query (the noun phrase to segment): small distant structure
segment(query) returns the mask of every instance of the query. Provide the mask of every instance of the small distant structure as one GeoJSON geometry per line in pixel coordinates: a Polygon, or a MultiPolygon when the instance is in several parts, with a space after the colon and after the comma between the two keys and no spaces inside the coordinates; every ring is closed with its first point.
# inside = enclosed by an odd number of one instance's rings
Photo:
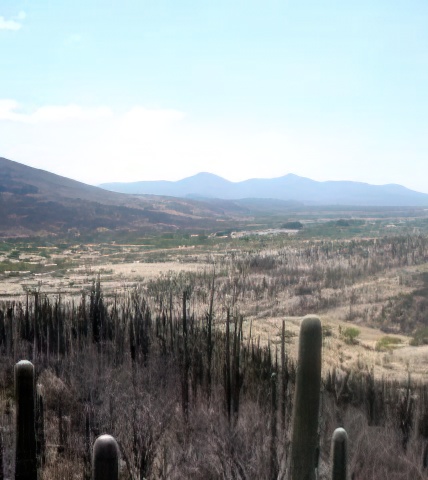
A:
{"type": "Polygon", "coordinates": [[[286,235],[296,235],[300,230],[291,229],[277,228],[278,229],[271,228],[273,229],[257,230],[246,231],[232,232],[230,233],[231,238],[240,238],[248,236],[263,236],[286,235]]]}

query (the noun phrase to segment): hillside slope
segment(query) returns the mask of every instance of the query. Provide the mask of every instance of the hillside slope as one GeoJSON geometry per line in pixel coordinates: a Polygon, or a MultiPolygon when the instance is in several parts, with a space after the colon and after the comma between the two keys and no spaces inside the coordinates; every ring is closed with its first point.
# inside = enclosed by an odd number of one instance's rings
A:
{"type": "Polygon", "coordinates": [[[4,158],[0,158],[0,236],[6,237],[36,235],[53,233],[80,232],[90,232],[98,229],[143,231],[166,231],[181,228],[204,228],[212,225],[219,219],[226,221],[235,219],[237,215],[246,214],[247,210],[232,202],[206,202],[148,195],[144,196],[129,195],[112,192],[69,179],[46,171],[33,168],[4,158]]]}

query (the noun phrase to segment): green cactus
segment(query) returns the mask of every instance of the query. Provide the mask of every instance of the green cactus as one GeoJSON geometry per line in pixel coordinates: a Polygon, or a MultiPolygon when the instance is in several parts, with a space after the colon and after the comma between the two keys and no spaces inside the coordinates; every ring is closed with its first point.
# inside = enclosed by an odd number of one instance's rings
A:
{"type": "Polygon", "coordinates": [[[118,480],[119,474],[119,447],[114,437],[107,435],[101,435],[96,440],[93,447],[92,470],[92,480],[118,480]]]}
{"type": "Polygon", "coordinates": [[[15,464],[15,480],[37,480],[37,461],[36,438],[35,413],[35,392],[34,367],[32,363],[23,359],[15,365],[15,384],[16,406],[16,441],[15,464]]]}
{"type": "Polygon", "coordinates": [[[322,332],[320,319],[316,316],[306,316],[302,322],[300,332],[298,360],[296,379],[296,386],[294,400],[292,437],[290,463],[290,480],[315,480],[315,471],[317,462],[318,440],[318,422],[320,398],[321,376],[321,360],[322,332]]]}
{"type": "Polygon", "coordinates": [[[346,431],[342,428],[337,428],[334,432],[332,438],[331,452],[332,472],[332,480],[347,480],[347,447],[348,437],[346,431]]]}

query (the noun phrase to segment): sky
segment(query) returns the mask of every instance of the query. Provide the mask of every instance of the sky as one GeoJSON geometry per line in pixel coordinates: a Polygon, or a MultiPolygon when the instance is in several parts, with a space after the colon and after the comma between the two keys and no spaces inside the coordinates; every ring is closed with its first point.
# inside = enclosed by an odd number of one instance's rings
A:
{"type": "Polygon", "coordinates": [[[355,2],[340,0],[87,0],[0,0],[0,156],[94,185],[111,181],[176,180],[201,172],[211,172],[234,182],[252,178],[272,178],[292,173],[316,180],[350,180],[378,184],[396,183],[428,194],[428,2],[424,0],[362,0],[355,2]]]}

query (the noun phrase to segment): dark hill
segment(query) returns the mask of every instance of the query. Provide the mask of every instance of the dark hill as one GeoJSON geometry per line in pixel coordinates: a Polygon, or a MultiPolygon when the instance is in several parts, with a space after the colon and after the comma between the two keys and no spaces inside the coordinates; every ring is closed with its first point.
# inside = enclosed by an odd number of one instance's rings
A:
{"type": "Polygon", "coordinates": [[[150,232],[189,228],[210,228],[217,220],[230,221],[248,213],[247,209],[232,202],[210,202],[149,195],[139,196],[111,192],[0,157],[0,236],[6,237],[75,232],[91,232],[100,229],[150,232]]]}

